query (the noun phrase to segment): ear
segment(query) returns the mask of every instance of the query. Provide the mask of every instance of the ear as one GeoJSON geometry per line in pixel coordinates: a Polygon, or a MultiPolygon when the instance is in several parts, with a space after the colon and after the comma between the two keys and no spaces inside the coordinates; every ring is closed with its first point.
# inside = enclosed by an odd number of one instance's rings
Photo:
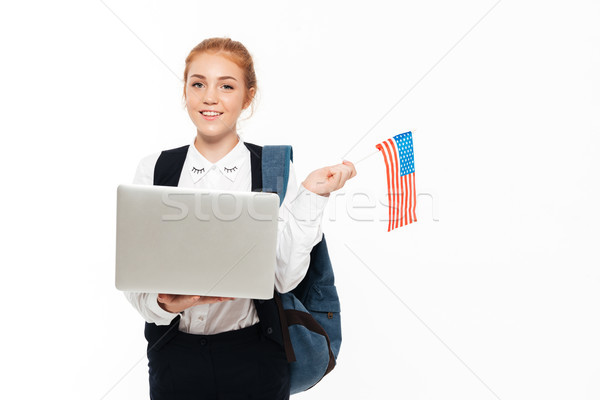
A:
{"type": "Polygon", "coordinates": [[[248,90],[248,98],[246,102],[244,104],[243,109],[245,109],[250,106],[251,103],[256,91],[254,87],[248,90]]]}

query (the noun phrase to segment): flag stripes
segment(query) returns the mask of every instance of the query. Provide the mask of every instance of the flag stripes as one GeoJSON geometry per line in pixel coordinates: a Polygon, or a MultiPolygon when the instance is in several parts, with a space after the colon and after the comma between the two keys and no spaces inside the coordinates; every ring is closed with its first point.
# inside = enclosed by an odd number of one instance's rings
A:
{"type": "Polygon", "coordinates": [[[391,172],[390,161],[388,161],[387,150],[384,151],[382,144],[377,144],[376,146],[382,153],[386,167],[386,172],[388,192],[388,216],[389,214],[388,221],[388,232],[391,230],[392,222],[395,216],[395,213],[392,217],[392,210],[394,210],[394,207],[392,207],[392,190],[390,190],[392,186],[390,182],[391,182],[390,177],[393,181],[393,176],[391,172]]]}
{"type": "Polygon", "coordinates": [[[416,198],[414,168],[414,157],[412,145],[412,132],[408,132],[394,136],[375,146],[382,153],[386,167],[386,174],[388,190],[389,217],[388,226],[388,232],[394,229],[416,221],[416,198]]]}

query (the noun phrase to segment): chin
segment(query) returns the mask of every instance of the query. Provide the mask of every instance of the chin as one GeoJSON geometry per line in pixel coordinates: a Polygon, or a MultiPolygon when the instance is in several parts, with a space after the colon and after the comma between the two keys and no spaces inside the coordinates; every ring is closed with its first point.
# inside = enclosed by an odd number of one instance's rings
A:
{"type": "Polygon", "coordinates": [[[207,138],[223,138],[227,137],[231,135],[237,136],[236,132],[230,131],[213,131],[201,129],[197,129],[197,135],[207,138]]]}

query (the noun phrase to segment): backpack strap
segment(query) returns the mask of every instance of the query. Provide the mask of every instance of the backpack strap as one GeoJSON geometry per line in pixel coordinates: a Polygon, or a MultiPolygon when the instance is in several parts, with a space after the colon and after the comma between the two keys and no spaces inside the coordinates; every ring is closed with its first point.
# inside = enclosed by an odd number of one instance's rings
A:
{"type": "MultiPolygon", "coordinates": [[[[283,202],[287,189],[289,177],[290,161],[293,161],[293,154],[292,147],[288,145],[267,145],[262,148],[262,160],[261,164],[262,170],[262,187],[264,192],[275,192],[279,195],[280,201],[280,207],[283,202]]],[[[295,362],[296,358],[291,340],[286,316],[279,293],[275,291],[273,299],[277,307],[280,322],[281,336],[282,342],[288,363],[295,362]]]]}
{"type": "MultiPolygon", "coordinates": [[[[280,318],[284,315],[281,306],[278,293],[274,290],[274,298],[269,300],[253,300],[262,328],[265,337],[268,337],[283,346],[289,363],[296,359],[291,359],[290,356],[294,357],[286,321],[280,318]]],[[[273,156],[268,154],[269,150],[265,154],[264,149],[269,146],[262,147],[248,142],[243,142],[250,152],[251,169],[252,181],[251,190],[260,192],[263,191],[263,155],[266,155],[267,158],[273,156]]],[[[283,175],[284,168],[282,167],[279,169],[283,175]]],[[[271,169],[271,174],[277,173],[271,169]]]]}
{"type": "Polygon", "coordinates": [[[251,190],[257,192],[262,191],[262,163],[261,165],[263,151],[263,147],[248,142],[244,142],[244,144],[250,152],[251,170],[251,190]]]}
{"type": "Polygon", "coordinates": [[[277,193],[280,198],[280,207],[283,202],[286,193],[289,176],[290,161],[293,161],[293,154],[292,147],[288,145],[273,145],[262,147],[262,185],[263,191],[277,193]]]}

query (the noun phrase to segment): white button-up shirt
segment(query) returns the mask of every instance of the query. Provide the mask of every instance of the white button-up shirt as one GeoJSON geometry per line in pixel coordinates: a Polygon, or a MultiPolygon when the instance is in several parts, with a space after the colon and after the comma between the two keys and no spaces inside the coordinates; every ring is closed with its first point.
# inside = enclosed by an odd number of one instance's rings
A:
{"type": "MultiPolygon", "coordinates": [[[[292,163],[290,163],[289,177],[286,195],[279,211],[278,240],[276,255],[275,287],[281,294],[296,288],[305,275],[309,265],[311,248],[322,239],[321,220],[328,198],[309,191],[302,185],[298,185],[292,163]]],[[[146,321],[160,325],[168,325],[177,315],[181,315],[179,331],[195,334],[210,334],[239,329],[256,324],[259,320],[252,300],[242,298],[219,303],[198,305],[187,309],[180,313],[170,313],[161,308],[157,301],[157,293],[125,292],[125,296],[140,313],[146,321]]],[[[193,142],[189,147],[178,184],[179,187],[198,188],[208,188],[235,191],[251,191],[251,175],[250,152],[240,139],[238,144],[226,155],[214,164],[207,160],[195,147],[193,142]]],[[[133,183],[152,185],[155,165],[160,152],[142,158],[138,166],[133,183]]]]}

